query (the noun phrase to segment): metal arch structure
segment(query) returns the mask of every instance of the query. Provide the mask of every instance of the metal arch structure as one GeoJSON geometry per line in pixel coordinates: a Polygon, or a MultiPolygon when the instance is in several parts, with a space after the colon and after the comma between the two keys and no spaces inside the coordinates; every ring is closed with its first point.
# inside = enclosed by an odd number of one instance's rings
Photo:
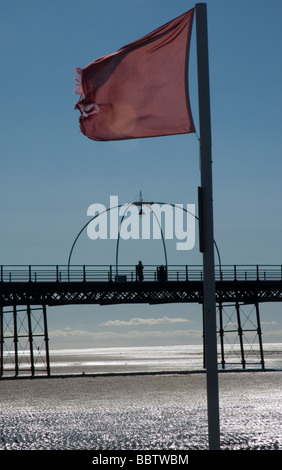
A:
{"type": "MultiPolygon", "coordinates": [[[[184,211],[187,213],[188,213],[194,217],[199,223],[200,219],[200,218],[194,214],[183,207],[178,206],[177,204],[160,202],[155,202],[152,204],[160,204],[164,205],[165,204],[169,204],[173,207],[184,211]]],[[[214,241],[214,245],[217,253],[218,261],[220,269],[221,271],[221,265],[222,267],[220,252],[217,244],[215,240],[214,241]]]]}
{"type": "MultiPolygon", "coordinates": [[[[120,235],[120,228],[127,211],[130,206],[146,205],[149,206],[154,215],[155,216],[159,226],[162,239],[165,259],[165,264],[167,267],[167,255],[165,243],[162,230],[158,220],[153,210],[150,206],[155,203],[153,202],[144,203],[142,201],[129,203],[124,214],[123,215],[120,223],[117,242],[116,253],[116,274],[118,274],[118,255],[120,235]]],[[[74,248],[81,234],[92,221],[97,218],[101,215],[113,209],[117,209],[125,205],[120,203],[120,205],[111,207],[101,212],[90,219],[82,228],[79,232],[74,241],[71,248],[68,259],[68,281],[69,279],[69,272],[71,259],[74,248]]]]}
{"type": "MultiPolygon", "coordinates": [[[[157,217],[151,206],[154,204],[165,205],[169,204],[173,207],[181,210],[193,216],[199,223],[199,217],[194,214],[183,207],[178,206],[178,205],[173,203],[157,202],[143,202],[141,199],[140,201],[128,203],[128,207],[123,215],[120,223],[117,241],[116,252],[116,274],[118,274],[118,262],[119,248],[120,232],[120,228],[126,213],[130,206],[140,206],[144,205],[150,208],[153,214],[156,219],[159,226],[163,245],[165,260],[165,266],[167,266],[167,255],[164,237],[161,226],[157,217]]],[[[81,234],[92,221],[97,218],[101,215],[113,209],[118,209],[125,204],[119,204],[119,205],[108,208],[91,218],[82,228],[79,232],[74,241],[71,248],[68,259],[68,280],[69,278],[69,272],[72,254],[75,246],[81,234]]],[[[217,254],[220,271],[222,266],[220,252],[217,244],[214,239],[214,244],[217,254]]]]}
{"type": "Polygon", "coordinates": [[[121,207],[122,205],[121,203],[120,205],[108,208],[105,210],[96,215],[87,222],[82,228],[77,235],[72,245],[69,255],[68,260],[68,265],[67,263],[68,269],[68,281],[69,279],[69,271],[72,254],[75,246],[80,236],[87,226],[95,219],[104,213],[105,213],[111,210],[112,209],[116,209],[121,207]]]}

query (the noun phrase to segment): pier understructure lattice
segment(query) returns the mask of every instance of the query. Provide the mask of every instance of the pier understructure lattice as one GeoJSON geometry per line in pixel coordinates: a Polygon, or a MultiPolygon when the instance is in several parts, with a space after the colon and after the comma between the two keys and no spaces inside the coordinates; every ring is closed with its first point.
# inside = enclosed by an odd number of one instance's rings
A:
{"type": "Polygon", "coordinates": [[[34,376],[44,374],[50,375],[50,366],[46,306],[14,305],[11,307],[0,307],[1,340],[0,375],[16,376],[23,375],[34,376]]]}

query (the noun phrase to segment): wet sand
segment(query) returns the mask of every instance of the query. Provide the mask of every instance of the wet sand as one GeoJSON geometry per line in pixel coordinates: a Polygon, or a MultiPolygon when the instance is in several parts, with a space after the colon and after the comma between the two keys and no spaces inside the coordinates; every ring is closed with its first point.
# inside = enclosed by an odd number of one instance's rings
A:
{"type": "MultiPolygon", "coordinates": [[[[207,449],[207,429],[206,378],[204,373],[190,373],[186,374],[114,375],[106,376],[82,375],[45,378],[34,378],[4,379],[0,381],[1,395],[1,407],[0,420],[2,436],[2,449],[68,449],[126,449],[207,449]]],[[[224,372],[219,374],[221,437],[223,449],[266,449],[273,450],[282,449],[282,372],[224,372]]]]}
{"type": "MultiPolygon", "coordinates": [[[[187,402],[202,401],[206,396],[206,378],[205,373],[198,373],[190,372],[185,374],[171,373],[157,373],[101,374],[89,374],[43,377],[35,377],[5,378],[0,380],[1,392],[1,403],[2,407],[7,403],[13,402],[17,406],[24,406],[28,404],[35,405],[44,398],[44,407],[48,406],[48,401],[53,406],[56,401],[60,405],[76,399],[80,402],[83,395],[85,405],[89,400],[93,405],[96,400],[112,401],[121,399],[126,404],[126,400],[133,399],[139,401],[151,395],[161,400],[161,396],[165,396],[167,400],[183,399],[187,402]]],[[[219,373],[219,393],[225,401],[229,395],[240,394],[243,398],[251,394],[255,396],[264,395],[269,399],[278,395],[282,398],[282,371],[267,371],[263,372],[238,371],[219,373]]]]}

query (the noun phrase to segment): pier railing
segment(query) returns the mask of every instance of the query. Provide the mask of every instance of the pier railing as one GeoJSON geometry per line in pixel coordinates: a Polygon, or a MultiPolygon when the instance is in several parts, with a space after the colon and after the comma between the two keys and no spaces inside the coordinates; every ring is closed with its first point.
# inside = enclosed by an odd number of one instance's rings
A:
{"type": "MultiPolygon", "coordinates": [[[[0,282],[113,282],[136,282],[136,271],[135,266],[129,265],[122,265],[117,267],[116,265],[73,265],[71,266],[63,265],[0,265],[0,282]]],[[[282,281],[282,265],[225,265],[215,267],[216,281],[282,281]]],[[[144,265],[143,273],[144,281],[203,281],[203,269],[201,265],[172,265],[166,266],[144,265]]]]}

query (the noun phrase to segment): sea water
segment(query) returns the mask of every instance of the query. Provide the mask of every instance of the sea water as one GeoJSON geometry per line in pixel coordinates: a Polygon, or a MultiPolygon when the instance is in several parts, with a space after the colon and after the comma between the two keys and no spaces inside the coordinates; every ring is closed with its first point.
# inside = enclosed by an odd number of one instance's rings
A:
{"type": "MultiPolygon", "coordinates": [[[[59,349],[50,351],[50,357],[51,375],[80,374],[99,374],[132,373],[181,372],[202,371],[205,367],[203,345],[177,345],[172,346],[128,347],[104,348],[72,349],[59,349]]],[[[276,343],[263,344],[264,365],[266,369],[282,370],[282,343],[276,343]]],[[[220,349],[218,349],[218,355],[219,369],[234,370],[242,370],[242,357],[239,345],[225,347],[224,368],[221,359],[220,349]]],[[[260,352],[258,346],[244,349],[245,369],[262,369],[260,352]]],[[[30,375],[30,360],[28,351],[19,351],[19,376],[30,375]]],[[[36,375],[46,372],[46,358],[43,351],[37,355],[34,351],[35,369],[36,375]]],[[[14,375],[15,367],[13,353],[10,358],[8,353],[4,354],[4,376],[14,375]]]]}
{"type": "Polygon", "coordinates": [[[51,352],[51,366],[54,374],[63,372],[80,374],[81,373],[90,374],[101,373],[99,374],[126,373],[145,373],[177,371],[198,370],[202,369],[203,365],[203,348],[199,345],[193,346],[172,346],[138,347],[98,348],[89,349],[71,350],[55,350],[51,352]]]}

